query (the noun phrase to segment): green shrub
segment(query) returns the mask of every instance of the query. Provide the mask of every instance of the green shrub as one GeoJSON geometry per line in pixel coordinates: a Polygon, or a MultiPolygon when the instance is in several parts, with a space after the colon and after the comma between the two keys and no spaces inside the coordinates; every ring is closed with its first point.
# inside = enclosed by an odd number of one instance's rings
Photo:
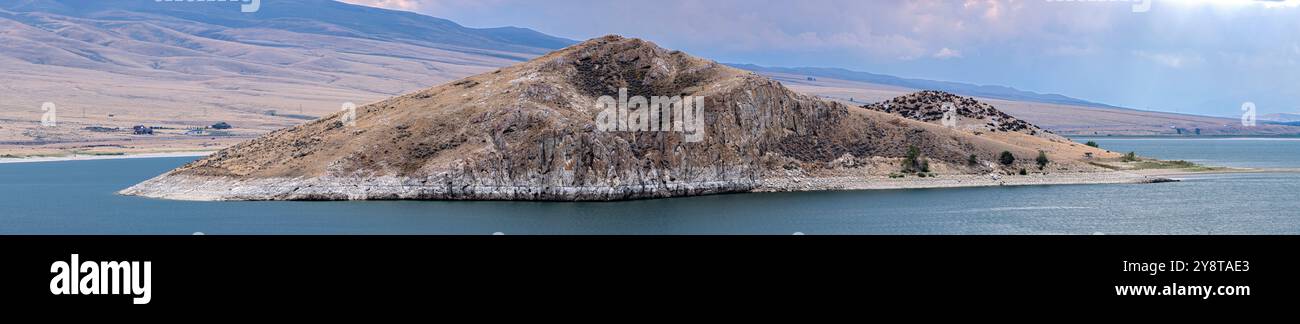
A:
{"type": "Polygon", "coordinates": [[[1000,163],[1004,165],[1011,165],[1015,162],[1015,158],[1014,156],[1011,152],[1007,151],[1003,151],[1000,155],[999,160],[1000,163]]]}
{"type": "Polygon", "coordinates": [[[1136,152],[1129,152],[1122,157],[1121,161],[1124,162],[1133,162],[1138,161],[1138,159],[1135,153],[1136,152]]]}
{"type": "Polygon", "coordinates": [[[978,165],[979,163],[977,155],[973,154],[971,154],[968,158],[968,164],[974,166],[974,165],[978,165]]]}
{"type": "Polygon", "coordinates": [[[1099,148],[1099,144],[1094,141],[1087,141],[1085,145],[1096,148],[1099,148]]]}
{"type": "Polygon", "coordinates": [[[1036,162],[1040,170],[1044,169],[1046,166],[1050,161],[1047,156],[1045,152],[1040,150],[1039,153],[1038,157],[1036,158],[1036,162]]]}
{"type": "Polygon", "coordinates": [[[1019,170],[1019,175],[1025,176],[1023,175],[1028,175],[1027,170],[1022,168],[1022,169],[1019,170]]]}
{"type": "Polygon", "coordinates": [[[918,148],[914,146],[910,146],[902,164],[902,172],[908,173],[925,172],[929,172],[930,170],[928,160],[921,156],[918,148]]]}

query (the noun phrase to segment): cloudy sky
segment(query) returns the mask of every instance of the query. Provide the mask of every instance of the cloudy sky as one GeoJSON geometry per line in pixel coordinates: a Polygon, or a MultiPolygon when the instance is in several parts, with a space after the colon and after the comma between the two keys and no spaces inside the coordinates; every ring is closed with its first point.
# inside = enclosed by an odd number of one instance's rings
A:
{"type": "Polygon", "coordinates": [[[1026,90],[1055,93],[1132,108],[1226,116],[1239,116],[1242,102],[1256,102],[1261,113],[1300,112],[1300,0],[1154,0],[1146,11],[1141,1],[1090,2],[1035,0],[486,0],[344,0],[353,3],[418,12],[475,27],[520,26],[578,41],[610,33],[644,38],[665,46],[723,62],[795,67],[803,66],[836,67],[908,77],[1011,86],[1026,90]]]}

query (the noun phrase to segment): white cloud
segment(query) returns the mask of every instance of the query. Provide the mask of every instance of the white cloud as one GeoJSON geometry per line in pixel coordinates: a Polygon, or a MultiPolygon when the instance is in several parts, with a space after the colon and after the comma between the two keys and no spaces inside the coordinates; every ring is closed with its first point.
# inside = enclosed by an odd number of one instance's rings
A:
{"type": "Polygon", "coordinates": [[[415,10],[421,8],[421,2],[418,0],[341,0],[339,1],[350,3],[374,7],[404,10],[415,10]]]}
{"type": "Polygon", "coordinates": [[[963,54],[959,51],[945,47],[933,54],[933,58],[942,59],[961,58],[963,54]]]}
{"type": "Polygon", "coordinates": [[[1201,56],[1193,54],[1168,53],[1164,53],[1141,51],[1136,51],[1132,53],[1138,57],[1171,68],[1182,68],[1194,64],[1202,63],[1204,60],[1201,56]]]}
{"type": "Polygon", "coordinates": [[[1045,54],[1055,56],[1087,56],[1097,54],[1099,49],[1091,45],[1077,46],[1079,45],[1062,45],[1054,48],[1050,48],[1044,51],[1045,54]]]}
{"type": "Polygon", "coordinates": [[[1256,3],[1261,3],[1267,8],[1294,8],[1300,5],[1300,0],[1264,0],[1260,1],[1256,1],[1256,3]]]}

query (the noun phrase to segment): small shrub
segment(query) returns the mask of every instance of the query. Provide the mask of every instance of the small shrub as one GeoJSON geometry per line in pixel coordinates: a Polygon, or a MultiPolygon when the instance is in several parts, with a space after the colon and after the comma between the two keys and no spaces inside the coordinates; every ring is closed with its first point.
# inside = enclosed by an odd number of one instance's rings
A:
{"type": "Polygon", "coordinates": [[[1089,141],[1084,144],[1090,147],[1099,148],[1099,144],[1094,141],[1089,141]]]}
{"type": "Polygon", "coordinates": [[[1121,161],[1124,162],[1133,162],[1138,161],[1138,159],[1135,153],[1136,152],[1129,152],[1122,157],[1121,161]]]}
{"type": "Polygon", "coordinates": [[[1039,153],[1038,157],[1036,158],[1036,162],[1040,170],[1044,169],[1046,166],[1050,161],[1047,156],[1045,152],[1040,150],[1039,153]]]}
{"type": "Polygon", "coordinates": [[[921,156],[920,155],[919,149],[914,146],[910,146],[902,164],[902,172],[908,173],[925,172],[930,172],[928,160],[921,156]]]}
{"type": "Polygon", "coordinates": [[[1000,155],[999,160],[1000,163],[1004,165],[1011,165],[1015,162],[1015,158],[1014,156],[1011,152],[1007,151],[1003,151],[1000,155]]]}
{"type": "Polygon", "coordinates": [[[1025,176],[1023,175],[1028,175],[1028,174],[1027,170],[1022,168],[1022,169],[1019,170],[1019,175],[1025,176]]]}
{"type": "Polygon", "coordinates": [[[974,166],[974,165],[978,165],[979,163],[977,155],[973,154],[971,154],[968,158],[968,164],[974,166]]]}

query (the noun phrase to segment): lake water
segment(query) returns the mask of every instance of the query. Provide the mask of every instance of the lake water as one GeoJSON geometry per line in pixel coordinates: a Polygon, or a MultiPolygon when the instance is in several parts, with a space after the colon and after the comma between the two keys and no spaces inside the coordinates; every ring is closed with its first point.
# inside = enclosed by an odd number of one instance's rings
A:
{"type": "Polygon", "coordinates": [[[1133,138],[1087,137],[1074,139],[1079,142],[1096,141],[1105,149],[1120,152],[1135,152],[1143,156],[1163,159],[1182,160],[1208,165],[1239,167],[1266,168],[1293,168],[1300,167],[1300,138],[1292,137],[1264,138],[1214,138],[1196,139],[1174,138],[1133,138]]]}
{"type": "MultiPolygon", "coordinates": [[[[188,162],[194,158],[138,159],[0,164],[0,234],[260,234],[583,234],[861,234],[1300,234],[1300,174],[1209,175],[1186,178],[1184,182],[1140,185],[1083,185],[839,192],[739,194],[609,203],[463,202],[185,202],[118,196],[114,192],[188,162]]],[[[1079,138],[1097,141],[1105,148],[1167,159],[1180,159],[1209,164],[1256,167],[1300,167],[1300,139],[1167,139],[1079,138]]]]}

